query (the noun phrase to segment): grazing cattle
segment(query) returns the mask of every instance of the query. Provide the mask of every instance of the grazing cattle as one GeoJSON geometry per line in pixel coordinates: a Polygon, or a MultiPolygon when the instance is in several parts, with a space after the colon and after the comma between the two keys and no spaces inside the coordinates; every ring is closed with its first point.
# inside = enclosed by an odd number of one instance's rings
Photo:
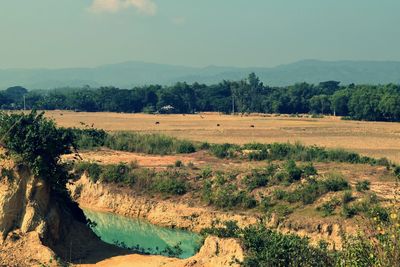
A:
{"type": "Polygon", "coordinates": [[[154,123],[157,125],[159,125],[161,123],[157,121],[157,122],[154,123]]]}
{"type": "Polygon", "coordinates": [[[221,124],[217,124],[217,127],[221,126],[219,125],[221,124]]]}
{"type": "Polygon", "coordinates": [[[255,128],[255,126],[254,125],[250,125],[251,128],[255,128]]]}

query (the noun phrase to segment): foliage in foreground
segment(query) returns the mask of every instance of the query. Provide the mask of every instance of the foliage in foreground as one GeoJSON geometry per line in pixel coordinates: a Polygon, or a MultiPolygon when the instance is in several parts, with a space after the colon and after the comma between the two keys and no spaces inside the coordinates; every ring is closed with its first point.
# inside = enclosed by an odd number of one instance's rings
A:
{"type": "Polygon", "coordinates": [[[60,156],[64,154],[68,154],[72,152],[71,150],[74,145],[74,138],[71,133],[61,130],[56,127],[54,122],[45,118],[43,113],[32,112],[28,114],[12,114],[0,113],[0,137],[5,146],[8,151],[18,158],[30,168],[33,174],[46,180],[53,188],[61,191],[65,190],[65,185],[69,177],[67,173],[64,165],[60,163],[60,156]]]}
{"type": "Polygon", "coordinates": [[[0,141],[5,147],[7,151],[16,162],[21,163],[29,168],[33,175],[46,181],[50,188],[50,195],[57,201],[61,208],[67,210],[78,220],[82,222],[86,222],[85,216],[76,203],[73,202],[66,188],[67,181],[71,178],[67,170],[66,164],[62,163],[60,159],[61,155],[71,153],[75,146],[74,137],[71,132],[57,128],[53,121],[45,118],[43,113],[39,113],[33,111],[27,114],[12,114],[0,113],[0,141]]]}
{"type": "Polygon", "coordinates": [[[368,230],[353,236],[344,235],[343,240],[343,248],[339,251],[327,250],[327,243],[321,242],[318,247],[310,245],[309,240],[292,234],[286,235],[267,228],[261,222],[257,225],[249,226],[243,229],[239,228],[235,221],[226,221],[222,225],[218,222],[214,222],[210,228],[203,229],[201,233],[204,235],[213,235],[225,238],[231,237],[239,239],[242,244],[245,251],[245,258],[241,265],[247,267],[282,266],[312,266],[361,267],[380,266],[385,267],[400,266],[400,222],[399,217],[400,213],[398,209],[389,211],[390,217],[383,220],[378,217],[374,217],[369,223],[368,230]]]}
{"type": "Polygon", "coordinates": [[[206,228],[202,230],[202,235],[215,235],[221,237],[228,237],[239,238],[245,250],[246,255],[242,266],[250,267],[287,266],[334,266],[335,258],[333,254],[328,252],[325,248],[317,248],[310,246],[308,239],[293,235],[285,235],[265,227],[262,223],[241,229],[237,226],[236,222],[228,221],[219,227],[214,225],[210,228],[206,228]]]}

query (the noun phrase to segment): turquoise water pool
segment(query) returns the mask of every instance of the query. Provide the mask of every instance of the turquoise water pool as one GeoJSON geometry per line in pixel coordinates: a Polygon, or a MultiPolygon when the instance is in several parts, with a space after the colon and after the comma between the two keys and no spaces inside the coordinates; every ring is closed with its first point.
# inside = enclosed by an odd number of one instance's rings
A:
{"type": "Polygon", "coordinates": [[[193,256],[198,250],[202,242],[202,237],[196,234],[186,231],[167,228],[156,226],[146,221],[139,219],[134,219],[111,213],[101,212],[85,209],[84,212],[88,219],[94,222],[96,226],[92,227],[93,231],[106,243],[115,244],[122,247],[132,248],[136,252],[158,255],[172,256],[176,256],[180,258],[187,258],[193,256]],[[173,248],[179,244],[179,248],[173,248]],[[171,248],[173,252],[171,255],[171,248]]]}

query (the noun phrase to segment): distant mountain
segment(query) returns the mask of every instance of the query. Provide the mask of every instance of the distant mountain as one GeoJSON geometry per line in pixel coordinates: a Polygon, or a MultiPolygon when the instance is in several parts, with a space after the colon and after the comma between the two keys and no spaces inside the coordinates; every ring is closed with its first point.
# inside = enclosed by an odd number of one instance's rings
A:
{"type": "Polygon", "coordinates": [[[20,85],[32,89],[46,89],[60,87],[89,85],[94,87],[111,85],[123,88],[129,88],[136,85],[155,84],[168,85],[180,81],[206,83],[206,84],[215,83],[225,80],[239,80],[246,77],[251,72],[255,72],[265,84],[273,86],[289,85],[298,82],[318,83],[322,81],[333,80],[341,81],[342,84],[357,83],[379,84],[384,83],[400,83],[400,62],[388,61],[328,61],[305,60],[294,63],[270,68],[243,68],[211,66],[200,68],[138,62],[134,61],[91,68],[40,69],[0,69],[0,90],[11,86],[20,85]]]}

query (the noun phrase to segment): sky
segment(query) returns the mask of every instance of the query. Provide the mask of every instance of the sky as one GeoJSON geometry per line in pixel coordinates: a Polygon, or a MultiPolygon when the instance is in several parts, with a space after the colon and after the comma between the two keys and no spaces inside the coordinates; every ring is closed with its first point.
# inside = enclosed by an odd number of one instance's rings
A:
{"type": "Polygon", "coordinates": [[[0,0],[0,68],[45,68],[90,67],[121,62],[134,61],[193,66],[207,66],[212,65],[246,67],[269,67],[305,59],[334,60],[387,60],[400,61],[400,0],[180,0],[0,0]]]}

